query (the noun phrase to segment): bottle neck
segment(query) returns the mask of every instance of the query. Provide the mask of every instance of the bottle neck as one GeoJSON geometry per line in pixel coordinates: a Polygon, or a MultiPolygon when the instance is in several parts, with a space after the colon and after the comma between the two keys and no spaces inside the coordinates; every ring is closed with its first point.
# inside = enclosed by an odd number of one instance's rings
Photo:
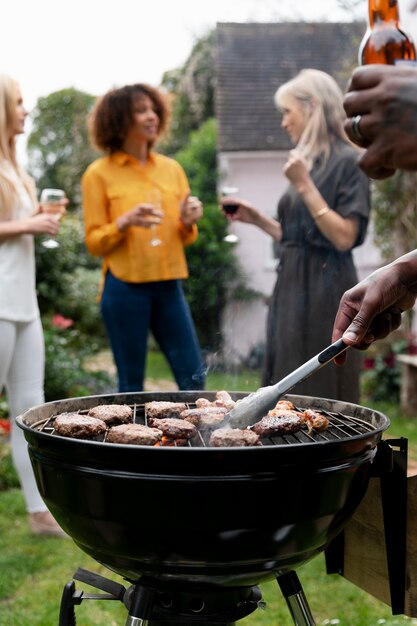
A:
{"type": "Polygon", "coordinates": [[[390,22],[398,25],[399,19],[399,9],[397,0],[369,0],[369,25],[371,28],[375,25],[385,22],[385,23],[390,22]]]}

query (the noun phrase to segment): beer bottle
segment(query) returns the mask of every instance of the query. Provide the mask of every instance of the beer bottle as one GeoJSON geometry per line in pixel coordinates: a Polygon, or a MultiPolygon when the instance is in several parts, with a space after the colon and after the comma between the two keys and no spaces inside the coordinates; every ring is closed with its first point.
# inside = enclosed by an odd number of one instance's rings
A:
{"type": "Polygon", "coordinates": [[[360,45],[359,52],[359,64],[363,65],[368,64],[395,64],[402,61],[415,62],[416,58],[416,51],[412,39],[400,28],[399,21],[399,9],[397,0],[368,0],[369,22],[368,28],[360,45]]]}

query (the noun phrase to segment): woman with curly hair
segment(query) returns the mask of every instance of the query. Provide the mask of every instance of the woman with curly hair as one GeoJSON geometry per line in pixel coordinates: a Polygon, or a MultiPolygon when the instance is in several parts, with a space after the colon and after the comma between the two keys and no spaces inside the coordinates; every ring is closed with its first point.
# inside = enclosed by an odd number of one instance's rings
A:
{"type": "Polygon", "coordinates": [[[188,277],[184,247],[195,242],[198,233],[196,224],[204,211],[197,197],[192,197],[184,171],[177,162],[155,151],[154,144],[168,126],[169,109],[163,93],[147,84],[134,84],[111,90],[97,101],[90,118],[90,131],[93,144],[106,154],[90,165],[82,177],[83,205],[87,246],[92,255],[102,257],[101,311],[115,360],[121,392],[143,390],[148,337],[150,330],[168,360],[179,389],[204,389],[205,371],[193,322],[182,288],[182,281],[188,277]]]}

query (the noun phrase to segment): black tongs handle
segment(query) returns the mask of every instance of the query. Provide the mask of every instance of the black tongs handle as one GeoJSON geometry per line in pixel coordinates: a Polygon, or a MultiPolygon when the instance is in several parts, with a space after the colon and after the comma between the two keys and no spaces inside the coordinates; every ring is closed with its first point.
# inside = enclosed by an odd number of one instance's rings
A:
{"type": "Polygon", "coordinates": [[[324,365],[325,364],[330,361],[343,352],[348,348],[348,345],[344,343],[342,339],[339,339],[324,350],[317,356],[318,361],[324,365]]]}
{"type": "Polygon", "coordinates": [[[273,386],[277,393],[277,399],[292,389],[297,384],[308,378],[313,373],[331,361],[337,356],[345,351],[349,346],[339,339],[325,349],[285,377],[273,386]]]}

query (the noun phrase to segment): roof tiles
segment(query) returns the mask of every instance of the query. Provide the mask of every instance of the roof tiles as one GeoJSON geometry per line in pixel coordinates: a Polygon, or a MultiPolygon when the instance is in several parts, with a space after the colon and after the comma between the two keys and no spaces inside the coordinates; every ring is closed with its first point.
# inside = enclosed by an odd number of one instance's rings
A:
{"type": "Polygon", "coordinates": [[[280,118],[273,101],[274,94],[278,87],[304,68],[316,68],[327,72],[333,76],[344,91],[352,69],[357,63],[357,51],[366,26],[363,22],[322,23],[292,22],[288,23],[217,23],[216,92],[216,114],[218,121],[218,147],[220,151],[251,151],[287,149],[291,147],[287,135],[280,127],[280,118]]]}

